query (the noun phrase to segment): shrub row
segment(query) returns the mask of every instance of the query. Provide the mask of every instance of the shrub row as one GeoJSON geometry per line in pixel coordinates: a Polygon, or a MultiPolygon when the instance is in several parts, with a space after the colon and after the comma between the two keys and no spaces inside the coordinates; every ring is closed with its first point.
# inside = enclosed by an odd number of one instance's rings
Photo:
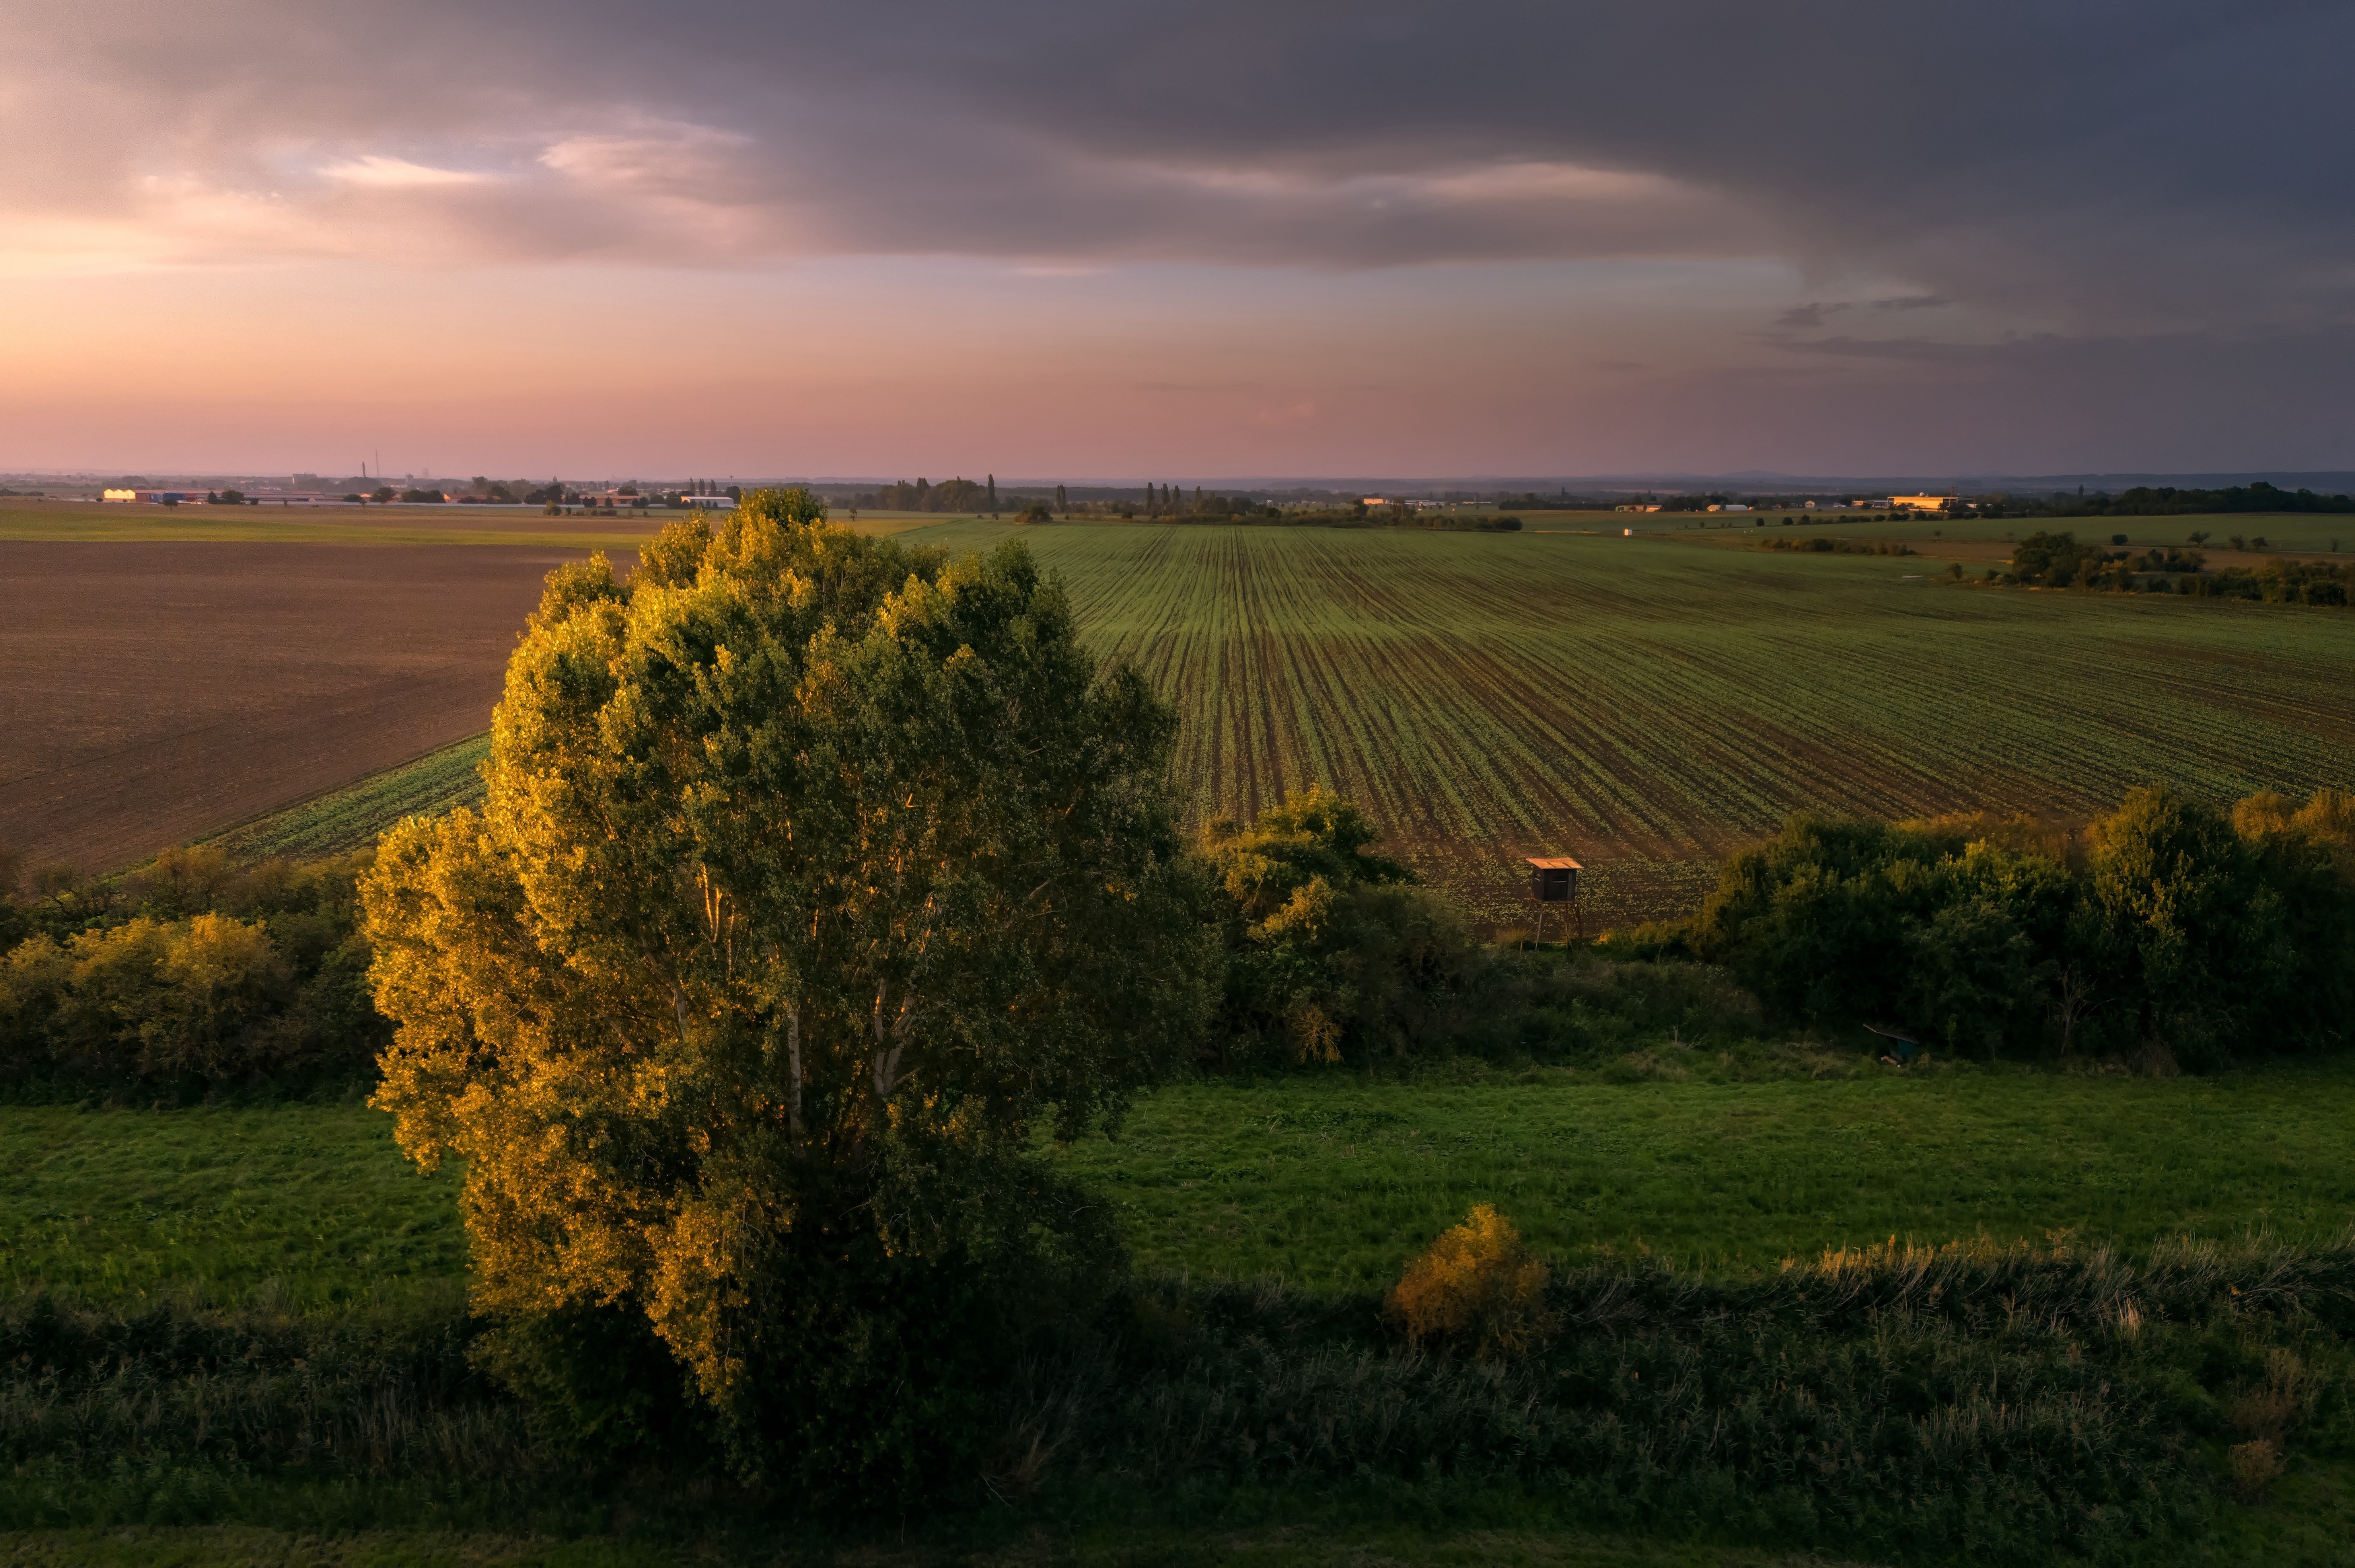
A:
{"type": "MultiPolygon", "coordinates": [[[[2355,1019],[2355,796],[2325,790],[2301,807],[2261,794],[2226,816],[2163,790],[2137,791],[2118,811],[2080,831],[1977,816],[1902,823],[1796,815],[1771,842],[1728,858],[1717,890],[1692,918],[1614,934],[1580,953],[1519,951],[1476,940],[1457,907],[1373,848],[1377,834],[1352,802],[1314,787],[1244,825],[1214,821],[1199,840],[1223,938],[1222,1002],[1199,1054],[1212,1072],[1467,1055],[1593,1065],[1664,1038],[1726,1044],[1775,1027],[1864,1022],[1974,1054],[2138,1054],[2204,1070],[2240,1057],[2345,1045],[2355,1019]]],[[[52,885],[32,907],[0,910],[20,939],[0,959],[0,1083],[131,1086],[282,1084],[368,1074],[389,1033],[369,998],[352,890],[359,859],[235,868],[215,851],[175,851],[120,883],[52,885]]]]}
{"type": "Polygon", "coordinates": [[[1266,810],[1249,829],[1223,820],[1207,825],[1200,846],[1218,891],[1225,958],[1223,1004],[1202,1047],[1202,1065],[1214,1070],[1347,1062],[1360,1065],[1458,1054],[1586,1064],[1618,1055],[1672,1033],[1695,1043],[1753,1035],[1762,1022],[1757,1003],[1721,970],[1678,960],[1625,963],[1595,954],[1572,956],[1497,948],[1476,940],[1455,903],[1416,883],[1403,864],[1373,852],[1375,831],[1349,800],[1315,786],[1266,810]]]}
{"type": "Polygon", "coordinates": [[[2082,832],[1972,817],[1895,824],[1854,819],[1795,816],[1773,842],[1732,857],[1698,916],[1607,938],[1604,950],[1641,956],[1672,953],[1726,967],[1783,1022],[1866,1022],[1976,1054],[2044,1051],[2136,1055],[2205,1069],[2239,1058],[2345,1046],[2355,1011],[2355,796],[2324,789],[2299,809],[2270,793],[2244,800],[2229,817],[2167,790],[2148,788],[2082,832]]]}
{"type": "Polygon", "coordinates": [[[389,1033],[367,993],[368,951],[356,930],[355,880],[361,858],[236,867],[217,849],[168,850],[138,874],[112,882],[52,877],[30,908],[0,906],[14,942],[0,958],[0,1083],[16,1087],[189,1087],[259,1082],[281,1086],[367,1072],[389,1033]]]}

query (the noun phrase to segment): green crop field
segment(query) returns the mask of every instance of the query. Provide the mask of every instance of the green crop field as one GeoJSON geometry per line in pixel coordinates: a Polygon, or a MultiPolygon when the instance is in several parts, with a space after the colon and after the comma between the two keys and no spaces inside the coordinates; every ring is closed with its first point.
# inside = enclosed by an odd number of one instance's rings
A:
{"type": "Polygon", "coordinates": [[[1018,536],[1068,581],[1083,629],[1099,651],[1133,659],[1183,710],[1179,768],[1197,813],[1251,813],[1289,789],[1319,780],[1359,798],[1407,855],[1489,917],[1515,916],[1519,856],[1564,852],[1588,861],[1594,915],[1618,921],[1689,906],[1724,850],[1804,808],[1901,816],[1970,809],[2086,814],[2143,782],[2167,781],[2211,800],[2355,782],[2355,614],[2338,609],[1943,587],[1931,561],[1700,547],[1698,536],[1085,524],[1020,527],[964,524],[918,531],[910,541],[967,550],[1018,536]]]}

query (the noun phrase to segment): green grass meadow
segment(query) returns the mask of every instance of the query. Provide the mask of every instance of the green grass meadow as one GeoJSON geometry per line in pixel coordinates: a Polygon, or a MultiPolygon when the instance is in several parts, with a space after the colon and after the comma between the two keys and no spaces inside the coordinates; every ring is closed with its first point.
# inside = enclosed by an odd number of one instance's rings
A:
{"type": "Polygon", "coordinates": [[[266,1298],[301,1311],[340,1307],[379,1294],[448,1287],[464,1277],[464,1253],[453,1171],[428,1177],[401,1157],[390,1136],[390,1118],[356,1103],[167,1108],[0,1107],[0,1279],[12,1292],[44,1287],[92,1301],[167,1298],[231,1305],[266,1298]]]}
{"type": "MultiPolygon", "coordinates": [[[[1145,1097],[1118,1141],[1090,1139],[1056,1157],[1111,1205],[1145,1269],[1284,1283],[1341,1299],[1388,1286],[1412,1255],[1478,1201],[1497,1203],[1555,1263],[1669,1260],[1717,1277],[1756,1277],[1829,1246],[1987,1238],[2118,1245],[2131,1255],[2169,1236],[2328,1240],[2355,1214],[2355,1065],[2291,1065],[2197,1081],[1972,1069],[1741,1081],[1694,1075],[1613,1083],[1540,1072],[1372,1084],[1350,1075],[1178,1084],[1145,1097]]],[[[34,1563],[538,1564],[594,1567],[687,1563],[917,1564],[1518,1563],[1620,1568],[1876,1561],[1775,1553],[1719,1537],[1626,1538],[1525,1488],[1318,1487],[1129,1497],[1080,1493],[1051,1509],[911,1521],[908,1530],[778,1534],[740,1509],[598,1499],[549,1477],[478,1486],[185,1480],[133,1464],[93,1470],[59,1496],[138,1525],[0,1533],[0,1561],[34,1563]]],[[[319,1325],[437,1321],[456,1309],[466,1266],[454,1171],[423,1176],[398,1154],[385,1116],[348,1101],[180,1107],[0,1106],[0,1269],[12,1294],[48,1291],[130,1318],[164,1306],[319,1325]]],[[[2355,1462],[2319,1437],[2264,1500],[2216,1499],[2207,1530],[2138,1560],[2182,1564],[2355,1563],[2355,1462]]],[[[52,1484],[24,1469],[0,1488],[20,1510],[52,1484]]]]}
{"type": "Polygon", "coordinates": [[[1140,1104],[1116,1143],[1091,1139],[1062,1153],[1063,1164],[1114,1202],[1140,1264],[1156,1269],[1243,1277],[1271,1275],[1308,1288],[1386,1288],[1418,1250],[1477,1202],[1494,1202],[1547,1255],[1574,1263],[1645,1256],[1700,1269],[1768,1268],[1830,1248],[1971,1240],[2112,1242],[2132,1251],[2177,1235],[2231,1241],[2259,1234],[2294,1244],[2330,1239],[2355,1224],[2355,1067],[2334,1064],[2192,1081],[1975,1070],[1920,1077],[1885,1069],[1841,1081],[1583,1084],[1513,1081],[1374,1085],[1340,1079],[1202,1083],[1163,1089],[1140,1104]]]}
{"type": "MultiPolygon", "coordinates": [[[[1568,1263],[1644,1256],[1709,1270],[1765,1268],[1830,1247],[1992,1238],[2115,1243],[2132,1251],[2172,1236],[2326,1241],[2355,1223],[2355,1065],[2331,1064],[2174,1081],[1974,1068],[1913,1075],[1880,1068],[1840,1080],[1575,1082],[1551,1074],[1374,1084],[1350,1076],[1176,1084],[1140,1100],[1118,1139],[1089,1139],[1055,1158],[1114,1207],[1139,1264],[1152,1270],[1282,1281],[1314,1291],[1385,1288],[1412,1255],[1476,1202],[1495,1202],[1547,1255],[1568,1263]]],[[[17,1290],[44,1283],[90,1299],[165,1295],[228,1302],[272,1291],[291,1304],[322,1306],[458,1281],[464,1266],[453,1172],[421,1175],[399,1154],[385,1115],[348,1103],[166,1108],[0,1106],[0,1276],[17,1290]]]]}

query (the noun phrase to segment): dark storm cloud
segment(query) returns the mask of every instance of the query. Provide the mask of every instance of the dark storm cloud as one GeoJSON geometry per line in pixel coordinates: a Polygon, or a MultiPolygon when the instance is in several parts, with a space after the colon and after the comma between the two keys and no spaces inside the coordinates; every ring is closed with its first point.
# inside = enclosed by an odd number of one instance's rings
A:
{"type": "MultiPolygon", "coordinates": [[[[176,8],[81,2],[16,7],[20,89],[0,103],[0,202],[61,254],[148,235],[158,259],[325,253],[735,261],[811,251],[962,254],[1081,262],[1148,259],[1332,268],[1581,257],[1777,257],[1890,315],[1946,305],[2062,332],[2278,328],[2345,320],[2355,294],[2355,147],[2339,76],[2355,51],[2355,6],[2316,3],[1838,4],[1766,7],[1728,0],[1604,5],[1374,0],[1351,3],[750,4],[215,4],[176,8]]],[[[1785,330],[1817,329],[1838,300],[1794,311],[1785,330]]]]}

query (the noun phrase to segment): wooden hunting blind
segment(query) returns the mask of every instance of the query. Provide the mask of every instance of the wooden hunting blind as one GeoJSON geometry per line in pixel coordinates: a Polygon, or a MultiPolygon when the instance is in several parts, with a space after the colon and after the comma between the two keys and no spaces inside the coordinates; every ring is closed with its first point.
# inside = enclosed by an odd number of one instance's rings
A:
{"type": "Polygon", "coordinates": [[[1541,903],[1572,902],[1575,898],[1578,874],[1582,868],[1577,860],[1563,857],[1529,857],[1527,862],[1530,869],[1530,885],[1532,896],[1541,903]]]}
{"type": "Polygon", "coordinates": [[[1582,937],[1582,918],[1578,917],[1577,902],[1579,873],[1583,869],[1578,861],[1566,857],[1528,857],[1526,863],[1529,868],[1530,894],[1539,905],[1538,939],[1542,940],[1544,909],[1547,905],[1566,903],[1571,905],[1580,932],[1582,937]]]}

